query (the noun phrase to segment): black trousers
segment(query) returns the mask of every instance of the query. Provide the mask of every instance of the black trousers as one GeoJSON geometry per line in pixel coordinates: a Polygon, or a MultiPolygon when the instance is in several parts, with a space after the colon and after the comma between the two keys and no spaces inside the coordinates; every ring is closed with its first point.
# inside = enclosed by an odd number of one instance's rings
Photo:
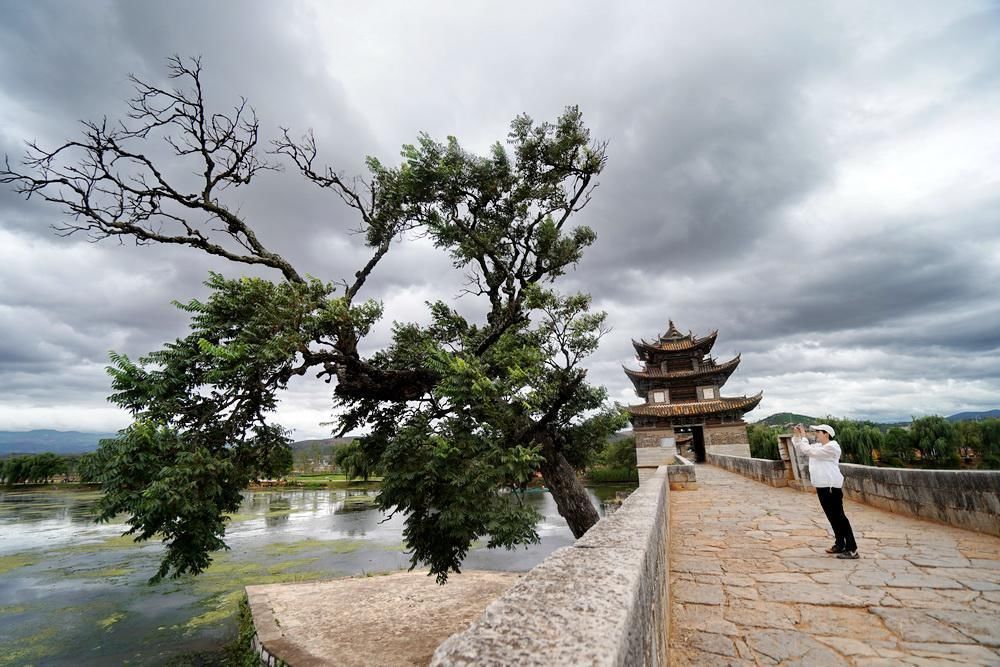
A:
{"type": "Polygon", "coordinates": [[[835,543],[850,551],[857,550],[857,546],[851,525],[843,510],[843,493],[841,488],[827,487],[816,489],[820,503],[830,523],[835,535],[835,543]]]}

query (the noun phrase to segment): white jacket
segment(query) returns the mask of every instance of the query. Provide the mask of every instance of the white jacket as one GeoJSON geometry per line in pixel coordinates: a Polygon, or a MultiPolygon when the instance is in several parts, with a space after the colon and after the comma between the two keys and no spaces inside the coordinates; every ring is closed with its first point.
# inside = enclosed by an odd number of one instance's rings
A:
{"type": "Polygon", "coordinates": [[[809,471],[811,482],[814,487],[821,488],[829,487],[842,488],[844,478],[838,466],[842,451],[838,442],[833,440],[824,445],[817,443],[812,445],[805,437],[793,437],[792,442],[800,454],[809,457],[809,471]]]}

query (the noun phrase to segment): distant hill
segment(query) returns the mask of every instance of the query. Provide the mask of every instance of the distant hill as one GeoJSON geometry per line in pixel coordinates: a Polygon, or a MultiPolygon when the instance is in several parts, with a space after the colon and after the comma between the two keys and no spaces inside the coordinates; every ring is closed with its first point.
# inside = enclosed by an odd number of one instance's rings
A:
{"type": "Polygon", "coordinates": [[[1000,418],[1000,409],[994,409],[994,410],[974,412],[966,412],[958,413],[948,416],[946,420],[953,422],[968,421],[972,421],[993,418],[1000,418]]]}
{"type": "Polygon", "coordinates": [[[117,433],[96,433],[69,431],[45,430],[34,430],[23,432],[0,431],[0,456],[5,456],[13,454],[34,454],[46,452],[61,454],[78,454],[96,450],[100,440],[115,437],[117,433]]]}
{"type": "Polygon", "coordinates": [[[761,423],[773,426],[782,426],[791,423],[803,423],[807,425],[817,423],[817,418],[789,412],[783,412],[770,415],[755,423],[761,423]]]}
{"type": "Polygon", "coordinates": [[[344,436],[346,437],[318,439],[310,439],[293,442],[291,446],[294,451],[299,451],[309,449],[315,446],[322,448],[330,447],[331,446],[335,448],[354,441],[359,436],[344,436]]]}

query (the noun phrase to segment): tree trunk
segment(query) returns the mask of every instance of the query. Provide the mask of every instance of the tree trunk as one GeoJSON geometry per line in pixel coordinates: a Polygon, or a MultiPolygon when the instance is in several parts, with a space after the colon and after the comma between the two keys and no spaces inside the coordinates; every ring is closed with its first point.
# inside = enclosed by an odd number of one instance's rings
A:
{"type": "Polygon", "coordinates": [[[576,472],[563,455],[550,444],[546,444],[543,448],[543,460],[541,468],[545,482],[556,502],[560,515],[565,518],[574,536],[578,539],[599,520],[599,515],[590,500],[584,487],[577,477],[576,472]]]}

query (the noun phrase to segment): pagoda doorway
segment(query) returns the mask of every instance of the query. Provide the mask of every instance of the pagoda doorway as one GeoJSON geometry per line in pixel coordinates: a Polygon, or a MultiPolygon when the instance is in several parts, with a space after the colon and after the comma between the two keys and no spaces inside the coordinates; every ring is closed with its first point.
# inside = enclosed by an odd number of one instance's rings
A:
{"type": "Polygon", "coordinates": [[[706,454],[703,427],[699,425],[697,426],[692,426],[691,431],[693,439],[693,444],[695,455],[695,463],[704,463],[706,459],[706,454]]]}
{"type": "Polygon", "coordinates": [[[675,433],[691,434],[691,446],[693,450],[696,463],[704,463],[706,460],[706,455],[703,426],[701,425],[686,425],[674,428],[675,433]]]}

